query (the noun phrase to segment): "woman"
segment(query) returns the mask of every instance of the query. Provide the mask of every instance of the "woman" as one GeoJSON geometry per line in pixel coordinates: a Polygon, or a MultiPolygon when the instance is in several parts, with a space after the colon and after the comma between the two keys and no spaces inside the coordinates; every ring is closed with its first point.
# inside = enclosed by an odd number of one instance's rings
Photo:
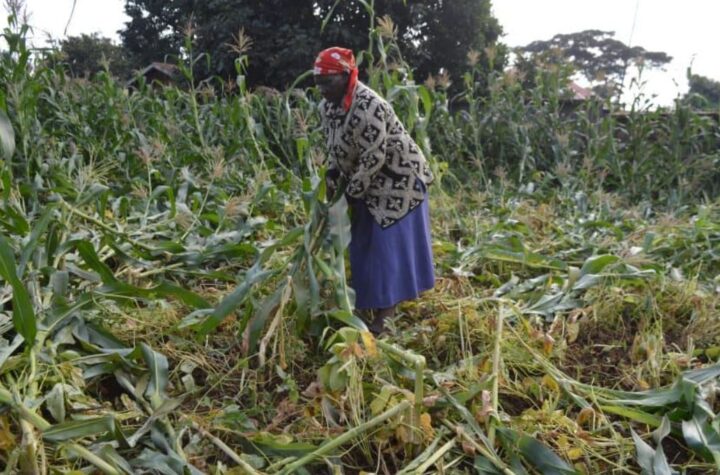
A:
{"type": "Polygon", "coordinates": [[[356,307],[370,316],[369,329],[376,334],[383,332],[385,319],[394,315],[398,302],[417,298],[420,293],[434,286],[433,258],[431,246],[427,189],[433,178],[425,157],[385,100],[358,80],[358,72],[353,54],[350,50],[335,47],[321,51],[314,64],[315,83],[324,99],[319,106],[329,154],[328,187],[331,196],[341,176],[347,184],[345,192],[351,208],[351,242],[349,247],[352,278],[351,284],[356,294],[356,307]]]}

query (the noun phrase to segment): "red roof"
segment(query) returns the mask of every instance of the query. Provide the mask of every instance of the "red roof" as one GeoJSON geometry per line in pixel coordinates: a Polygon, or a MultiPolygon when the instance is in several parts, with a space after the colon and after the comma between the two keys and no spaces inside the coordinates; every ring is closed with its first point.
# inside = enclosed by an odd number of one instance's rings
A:
{"type": "Polygon", "coordinates": [[[569,82],[569,88],[574,100],[585,100],[590,99],[593,95],[592,89],[582,87],[573,81],[569,82]]]}

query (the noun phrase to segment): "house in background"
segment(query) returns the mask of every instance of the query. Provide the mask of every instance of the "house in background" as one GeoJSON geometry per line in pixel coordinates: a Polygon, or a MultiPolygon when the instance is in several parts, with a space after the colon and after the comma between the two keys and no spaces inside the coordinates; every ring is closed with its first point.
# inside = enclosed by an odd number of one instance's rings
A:
{"type": "Polygon", "coordinates": [[[597,99],[596,94],[589,88],[582,87],[574,81],[570,81],[567,85],[563,94],[560,99],[560,114],[567,115],[581,109],[583,105],[590,101],[597,99]]]}
{"type": "Polygon", "coordinates": [[[132,89],[137,89],[137,85],[140,78],[144,78],[146,84],[156,87],[179,85],[182,83],[182,75],[180,69],[175,64],[160,62],[154,62],[136,73],[134,78],[128,83],[128,87],[132,89]]]}

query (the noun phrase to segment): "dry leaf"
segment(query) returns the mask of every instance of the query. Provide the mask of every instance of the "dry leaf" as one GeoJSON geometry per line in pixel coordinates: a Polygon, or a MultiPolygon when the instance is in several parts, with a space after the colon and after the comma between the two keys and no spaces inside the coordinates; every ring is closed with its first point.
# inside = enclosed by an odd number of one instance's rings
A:
{"type": "Polygon", "coordinates": [[[433,407],[435,406],[437,402],[441,397],[440,395],[430,395],[432,396],[428,396],[423,399],[423,405],[428,408],[433,407]]]}
{"type": "Polygon", "coordinates": [[[372,334],[368,331],[364,331],[360,333],[366,351],[369,357],[374,358],[378,356],[377,345],[376,347],[376,342],[372,334]]]}
{"type": "Polygon", "coordinates": [[[575,322],[571,322],[566,325],[567,337],[567,342],[572,343],[576,341],[579,335],[580,327],[579,323],[575,322]]]}
{"type": "Polygon", "coordinates": [[[555,341],[553,337],[546,333],[546,334],[543,335],[543,350],[546,355],[550,355],[551,354],[554,347],[555,341]]]}
{"type": "Polygon", "coordinates": [[[302,393],[302,395],[308,398],[313,399],[322,395],[322,387],[317,381],[313,381],[302,393]]]}
{"type": "Polygon", "coordinates": [[[482,406],[481,410],[477,411],[475,415],[476,420],[481,423],[485,423],[488,419],[491,414],[493,414],[492,399],[491,393],[487,390],[483,390],[481,395],[482,401],[482,406]]]}
{"type": "Polygon", "coordinates": [[[572,461],[574,461],[580,459],[584,456],[584,454],[583,449],[575,447],[577,448],[572,448],[567,451],[567,457],[572,461]]]}
{"type": "Polygon", "coordinates": [[[542,379],[541,384],[545,387],[552,392],[556,393],[560,393],[560,388],[557,382],[549,375],[545,375],[542,379]]]}
{"type": "Polygon", "coordinates": [[[13,448],[14,449],[17,443],[14,434],[10,430],[10,424],[6,415],[0,418],[0,451],[10,452],[13,448]]]}
{"type": "Polygon", "coordinates": [[[587,407],[581,410],[578,415],[576,421],[578,425],[582,426],[589,422],[591,426],[595,419],[596,414],[593,408],[587,407]]]}
{"type": "Polygon", "coordinates": [[[413,443],[413,439],[411,429],[406,424],[401,424],[395,429],[395,434],[398,440],[406,444],[413,443]]]}
{"type": "Polygon", "coordinates": [[[432,419],[429,413],[424,413],[420,415],[420,427],[422,430],[425,438],[428,442],[433,439],[435,435],[435,431],[432,425],[432,419]]]}
{"type": "Polygon", "coordinates": [[[464,439],[462,443],[462,448],[466,455],[474,457],[476,454],[476,450],[474,446],[464,439]]]}

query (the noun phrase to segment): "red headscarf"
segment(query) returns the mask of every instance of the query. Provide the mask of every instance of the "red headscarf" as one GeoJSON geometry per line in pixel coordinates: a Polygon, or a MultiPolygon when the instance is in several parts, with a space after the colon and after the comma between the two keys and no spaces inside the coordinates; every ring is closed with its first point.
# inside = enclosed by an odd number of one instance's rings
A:
{"type": "Polygon", "coordinates": [[[314,75],[324,75],[344,73],[349,73],[349,79],[347,88],[342,105],[347,113],[352,103],[353,96],[358,79],[358,70],[352,50],[338,47],[331,47],[320,52],[314,64],[314,75]]]}

